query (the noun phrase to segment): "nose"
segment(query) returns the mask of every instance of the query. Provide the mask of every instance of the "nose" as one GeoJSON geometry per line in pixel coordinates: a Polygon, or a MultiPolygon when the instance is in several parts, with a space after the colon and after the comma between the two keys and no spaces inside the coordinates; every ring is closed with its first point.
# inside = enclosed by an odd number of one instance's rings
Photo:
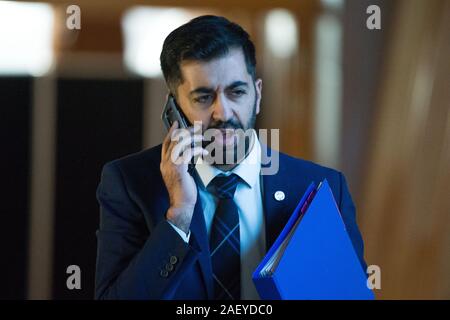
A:
{"type": "Polygon", "coordinates": [[[225,94],[219,94],[216,99],[214,103],[214,107],[213,111],[212,118],[215,121],[221,121],[225,122],[232,118],[232,112],[231,107],[228,100],[227,99],[224,95],[225,94]]]}

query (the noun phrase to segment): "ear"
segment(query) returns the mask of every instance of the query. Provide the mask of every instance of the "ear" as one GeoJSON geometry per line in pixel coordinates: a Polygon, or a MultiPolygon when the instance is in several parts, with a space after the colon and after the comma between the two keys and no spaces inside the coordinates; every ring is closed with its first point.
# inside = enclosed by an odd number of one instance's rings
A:
{"type": "Polygon", "coordinates": [[[260,110],[260,104],[262,96],[262,79],[258,78],[255,82],[255,86],[256,92],[255,91],[256,97],[256,114],[259,114],[260,110]]]}

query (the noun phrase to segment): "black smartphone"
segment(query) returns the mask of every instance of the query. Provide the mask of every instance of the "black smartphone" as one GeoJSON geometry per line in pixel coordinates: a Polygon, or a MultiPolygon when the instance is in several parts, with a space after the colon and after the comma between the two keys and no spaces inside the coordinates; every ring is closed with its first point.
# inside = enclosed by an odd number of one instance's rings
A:
{"type": "MultiPolygon", "coordinates": [[[[184,128],[188,128],[191,124],[183,113],[181,109],[177,104],[172,94],[169,94],[164,108],[162,113],[161,118],[167,130],[169,130],[172,125],[175,121],[178,121],[178,129],[184,128]]],[[[192,176],[196,168],[194,163],[197,159],[193,158],[190,162],[188,166],[188,171],[192,176]]],[[[192,148],[196,145],[192,142],[191,146],[192,148]]]]}
{"type": "Polygon", "coordinates": [[[167,130],[169,130],[173,123],[177,120],[179,125],[178,128],[186,128],[191,125],[183,113],[181,109],[177,104],[173,96],[174,95],[169,94],[164,108],[161,117],[164,124],[167,130]]]}

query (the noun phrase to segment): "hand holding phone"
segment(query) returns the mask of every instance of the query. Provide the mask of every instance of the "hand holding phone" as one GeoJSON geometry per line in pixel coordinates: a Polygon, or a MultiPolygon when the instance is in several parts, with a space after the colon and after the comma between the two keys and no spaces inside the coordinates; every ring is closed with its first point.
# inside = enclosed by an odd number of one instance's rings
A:
{"type": "Polygon", "coordinates": [[[207,151],[200,146],[195,146],[195,142],[201,142],[203,136],[194,134],[193,127],[188,127],[188,123],[181,111],[177,106],[173,97],[169,96],[162,115],[162,119],[166,126],[170,125],[168,134],[163,141],[160,168],[162,177],[166,186],[169,195],[170,207],[165,217],[176,226],[185,232],[188,233],[191,220],[197,198],[197,188],[193,177],[188,170],[189,165],[188,162],[194,157],[206,154],[207,151]],[[183,128],[187,130],[176,130],[183,128]]]}
{"type": "MultiPolygon", "coordinates": [[[[164,108],[161,118],[168,131],[175,121],[178,122],[180,129],[188,129],[191,125],[191,124],[178,105],[175,99],[172,94],[169,94],[164,108]]],[[[193,157],[189,163],[188,168],[188,172],[193,176],[195,169],[195,162],[197,159],[197,157],[193,157]]],[[[191,143],[191,148],[195,148],[195,143],[191,143]]]]}

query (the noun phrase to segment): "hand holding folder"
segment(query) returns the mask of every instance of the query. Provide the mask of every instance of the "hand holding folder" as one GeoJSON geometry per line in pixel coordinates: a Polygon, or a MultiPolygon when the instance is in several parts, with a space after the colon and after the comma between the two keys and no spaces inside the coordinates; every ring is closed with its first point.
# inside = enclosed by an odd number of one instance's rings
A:
{"type": "Polygon", "coordinates": [[[328,182],[324,180],[316,189],[314,182],[309,186],[281,233],[253,274],[253,280],[260,296],[263,299],[374,299],[374,294],[367,286],[367,278],[348,235],[328,182]]]}

